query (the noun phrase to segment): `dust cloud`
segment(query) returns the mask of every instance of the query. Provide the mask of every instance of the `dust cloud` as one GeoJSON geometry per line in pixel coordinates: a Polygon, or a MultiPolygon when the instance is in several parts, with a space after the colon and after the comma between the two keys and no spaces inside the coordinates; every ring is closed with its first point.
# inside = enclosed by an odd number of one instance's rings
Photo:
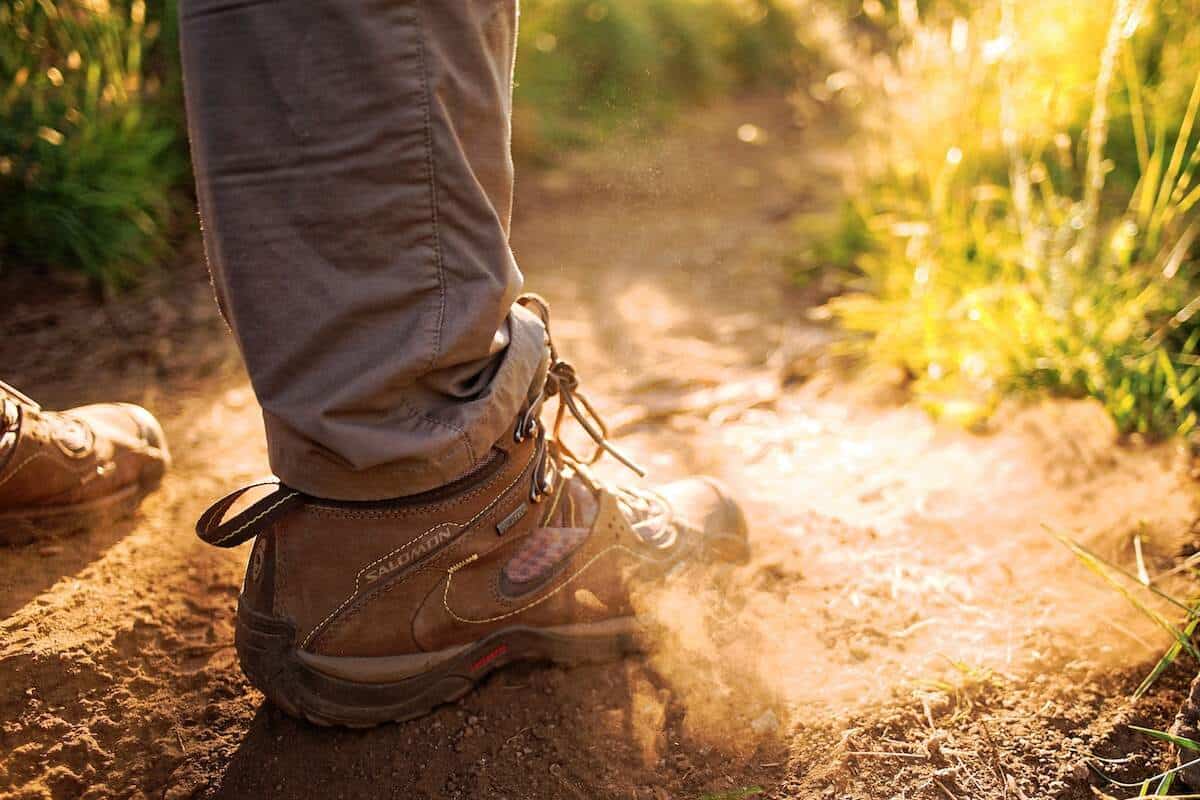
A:
{"type": "Polygon", "coordinates": [[[1054,402],[1003,410],[986,436],[941,427],[916,410],[873,406],[843,387],[835,397],[818,384],[712,431],[727,464],[723,475],[749,502],[756,555],[743,567],[700,567],[641,600],[658,642],[650,661],[686,708],[685,729],[700,740],[718,738],[745,746],[803,725],[836,721],[891,698],[946,694],[994,675],[1012,678],[1060,670],[1066,662],[1129,666],[1166,647],[1164,636],[1078,562],[1046,529],[1057,529],[1113,562],[1133,567],[1136,536],[1151,575],[1165,570],[1184,543],[1195,518],[1194,496],[1186,487],[1186,457],[1175,446],[1121,446],[1109,417],[1093,402],[1054,402]]]}

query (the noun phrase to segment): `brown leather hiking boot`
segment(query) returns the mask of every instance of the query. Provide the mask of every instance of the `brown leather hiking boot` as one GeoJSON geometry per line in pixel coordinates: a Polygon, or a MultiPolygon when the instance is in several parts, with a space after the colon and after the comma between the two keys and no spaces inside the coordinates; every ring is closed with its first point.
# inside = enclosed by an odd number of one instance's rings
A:
{"type": "Polygon", "coordinates": [[[7,384],[0,382],[0,544],[21,544],[49,535],[58,535],[109,522],[131,513],[145,495],[157,486],[171,460],[160,425],[148,411],[136,405],[121,403],[88,405],[63,412],[43,411],[36,403],[7,384]]]}
{"type": "Polygon", "coordinates": [[[424,494],[384,502],[354,503],[319,500],[273,482],[271,492],[228,521],[223,519],[249,486],[218,501],[197,524],[202,539],[227,548],[256,537],[239,603],[235,644],[248,679],[286,712],[318,723],[359,727],[414,718],[463,695],[492,670],[520,659],[548,660],[564,664],[613,659],[645,645],[633,602],[635,590],[659,580],[686,561],[704,558],[743,558],[747,552],[745,519],[716,481],[695,478],[650,491],[612,487],[591,476],[585,462],[571,454],[557,434],[568,410],[604,449],[629,463],[607,443],[603,426],[576,388],[574,372],[551,348],[548,367],[528,404],[479,469],[454,483],[424,494]],[[538,418],[544,396],[560,399],[552,437],[538,418]]]}

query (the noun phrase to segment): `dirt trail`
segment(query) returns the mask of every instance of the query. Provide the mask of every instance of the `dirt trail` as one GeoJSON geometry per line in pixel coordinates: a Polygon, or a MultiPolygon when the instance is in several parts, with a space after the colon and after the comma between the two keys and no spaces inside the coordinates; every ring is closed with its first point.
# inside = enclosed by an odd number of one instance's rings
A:
{"type": "Polygon", "coordinates": [[[1055,527],[1128,564],[1138,535],[1151,573],[1163,570],[1191,541],[1195,509],[1186,460],[1174,447],[1121,448],[1104,414],[1084,401],[1007,410],[986,437],[946,429],[896,401],[896,389],[837,379],[824,331],[803,321],[819,289],[799,290],[780,265],[797,245],[792,219],[831,207],[841,132],[826,122],[799,126],[789,104],[772,98],[741,101],[683,122],[668,136],[582,154],[555,170],[525,173],[520,184],[514,244],[531,288],[546,294],[555,308],[555,337],[628,447],[661,479],[703,470],[734,483],[752,510],[756,555],[751,564],[662,591],[653,610],[664,644],[651,657],[573,671],[521,666],[496,676],[477,692],[425,719],[364,732],[323,731],[282,717],[240,678],[231,644],[233,613],[244,553],[206,549],[191,534],[192,520],[212,497],[266,470],[259,418],[232,344],[215,313],[195,243],[185,243],[180,265],[145,292],[103,307],[28,279],[5,294],[25,297],[4,322],[4,376],[53,407],[104,398],[143,401],[163,416],[178,460],[173,474],[135,522],[70,540],[0,552],[0,797],[617,798],[624,800],[752,796],[842,798],[1090,798],[1086,755],[1123,758],[1105,769],[1127,777],[1152,771],[1163,751],[1124,732],[1125,722],[1163,725],[1187,676],[1176,669],[1147,700],[1126,700],[1163,642],[1109,591],[1097,586],[1042,527],[1055,527]]]}

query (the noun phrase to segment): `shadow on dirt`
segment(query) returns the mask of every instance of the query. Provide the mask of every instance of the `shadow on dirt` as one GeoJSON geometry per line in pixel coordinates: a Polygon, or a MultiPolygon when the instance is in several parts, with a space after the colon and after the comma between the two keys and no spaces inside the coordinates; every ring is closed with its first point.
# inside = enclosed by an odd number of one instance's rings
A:
{"type": "Polygon", "coordinates": [[[67,539],[40,541],[29,544],[0,547],[0,618],[6,618],[65,576],[76,574],[133,531],[136,525],[135,520],[125,520],[104,528],[79,533],[67,539]]]}
{"type": "Polygon", "coordinates": [[[638,659],[614,664],[584,667],[569,671],[526,664],[499,673],[458,704],[444,707],[424,719],[359,731],[320,728],[287,718],[268,704],[261,705],[214,793],[213,798],[425,798],[462,797],[518,800],[527,797],[587,798],[630,797],[628,786],[636,786],[633,796],[655,798],[653,786],[667,786],[687,797],[770,781],[780,772],[782,745],[766,745],[739,755],[729,747],[688,741],[682,729],[686,711],[659,678],[638,659]]]}

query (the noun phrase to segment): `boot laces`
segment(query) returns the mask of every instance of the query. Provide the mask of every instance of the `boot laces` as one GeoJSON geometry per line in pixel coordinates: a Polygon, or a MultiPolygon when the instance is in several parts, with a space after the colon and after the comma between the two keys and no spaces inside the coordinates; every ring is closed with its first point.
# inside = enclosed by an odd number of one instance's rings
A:
{"type": "Polygon", "coordinates": [[[0,458],[7,462],[7,456],[14,448],[20,427],[22,414],[22,407],[37,409],[37,405],[27,397],[8,384],[0,380],[0,458]]]}
{"type": "Polygon", "coordinates": [[[553,492],[557,484],[573,475],[578,476],[593,492],[606,491],[614,496],[638,537],[654,547],[665,548],[674,544],[675,534],[671,521],[671,506],[657,493],[639,488],[612,485],[594,475],[590,469],[606,452],[640,477],[645,477],[646,471],[609,441],[607,425],[581,390],[579,378],[573,365],[560,358],[550,332],[550,310],[546,300],[535,293],[525,293],[516,300],[518,304],[537,313],[544,325],[550,361],[545,382],[517,425],[517,441],[536,435],[536,463],[532,478],[531,499],[537,503],[553,492]],[[594,449],[586,457],[577,453],[564,441],[561,429],[569,414],[594,443],[594,449]],[[547,429],[540,417],[541,408],[551,397],[558,400],[551,429],[547,429]]]}
{"type": "Polygon", "coordinates": [[[19,426],[20,418],[20,410],[16,403],[7,397],[0,396],[0,436],[13,431],[19,426]]]}
{"type": "Polygon", "coordinates": [[[23,420],[37,420],[52,430],[55,440],[74,457],[81,457],[92,451],[95,440],[95,434],[91,426],[69,412],[46,411],[36,402],[10,384],[0,381],[0,453],[14,443],[23,420]]]}
{"type": "Polygon", "coordinates": [[[8,461],[8,456],[14,448],[18,437],[21,415],[20,410],[16,403],[6,396],[0,395],[0,467],[8,461]]]}
{"type": "Polygon", "coordinates": [[[7,395],[10,400],[18,404],[26,406],[36,411],[40,410],[40,406],[34,401],[11,385],[1,380],[0,381],[0,397],[7,395]]]}

